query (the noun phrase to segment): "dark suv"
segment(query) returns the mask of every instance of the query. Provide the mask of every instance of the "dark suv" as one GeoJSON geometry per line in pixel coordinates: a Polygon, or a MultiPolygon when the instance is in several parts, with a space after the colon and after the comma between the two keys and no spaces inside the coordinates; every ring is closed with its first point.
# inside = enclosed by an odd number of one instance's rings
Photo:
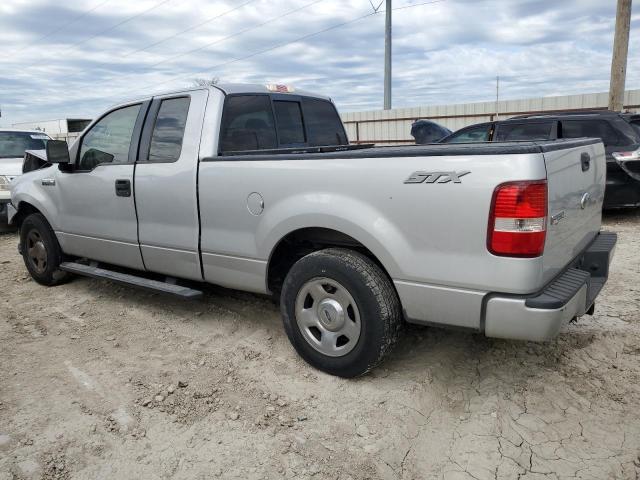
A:
{"type": "Polygon", "coordinates": [[[456,143],[531,140],[545,140],[563,138],[595,137],[601,138],[605,147],[607,162],[607,175],[604,208],[633,207],[640,206],[640,114],[624,114],[607,111],[582,111],[518,116],[507,120],[482,123],[463,128],[442,139],[439,143],[456,143]]]}

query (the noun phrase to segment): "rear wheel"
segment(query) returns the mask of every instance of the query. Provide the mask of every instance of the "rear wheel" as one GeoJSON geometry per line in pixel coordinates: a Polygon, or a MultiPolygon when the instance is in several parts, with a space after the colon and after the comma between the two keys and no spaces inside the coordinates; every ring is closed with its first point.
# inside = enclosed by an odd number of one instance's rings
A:
{"type": "Polygon", "coordinates": [[[296,351],[311,365],[330,374],[345,377],[353,377],[364,374],[381,362],[391,350],[397,340],[402,322],[399,301],[391,281],[377,264],[367,257],[352,250],[332,248],[312,253],[299,260],[286,275],[281,295],[281,306],[285,330],[296,351]]]}
{"type": "Polygon", "coordinates": [[[62,271],[58,268],[63,259],[63,254],[53,231],[51,227],[43,215],[39,213],[34,213],[25,218],[20,229],[21,252],[27,269],[35,281],[43,285],[51,286],[59,284],[67,280],[70,275],[66,272],[62,271]]]}

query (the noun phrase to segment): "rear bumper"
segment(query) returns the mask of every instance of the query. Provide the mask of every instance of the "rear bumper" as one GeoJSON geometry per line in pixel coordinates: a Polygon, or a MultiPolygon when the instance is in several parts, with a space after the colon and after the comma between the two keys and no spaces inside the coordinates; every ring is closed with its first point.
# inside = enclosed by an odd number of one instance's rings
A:
{"type": "Polygon", "coordinates": [[[601,232],[587,248],[573,260],[569,268],[545,287],[543,291],[531,296],[506,296],[498,294],[489,296],[486,302],[484,331],[487,337],[491,337],[537,341],[548,340],[556,336],[560,329],[573,318],[584,314],[590,310],[608,277],[609,266],[618,236],[610,232],[601,232]]]}
{"type": "Polygon", "coordinates": [[[603,209],[633,207],[640,206],[640,182],[634,172],[640,169],[636,166],[630,164],[639,162],[630,162],[624,167],[628,170],[626,171],[614,160],[612,159],[607,161],[607,174],[603,209]]]}

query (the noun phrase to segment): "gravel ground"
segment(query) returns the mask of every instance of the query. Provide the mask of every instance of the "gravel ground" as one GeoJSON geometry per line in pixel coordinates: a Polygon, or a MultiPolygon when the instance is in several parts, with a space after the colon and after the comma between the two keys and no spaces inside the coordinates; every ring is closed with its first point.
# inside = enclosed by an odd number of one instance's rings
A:
{"type": "Polygon", "coordinates": [[[185,301],[81,277],[64,286],[47,289],[31,281],[16,251],[17,235],[0,235],[0,479],[199,478],[434,479],[640,478],[640,211],[607,215],[605,225],[620,234],[610,278],[593,315],[568,326],[554,342],[540,344],[503,341],[431,328],[409,327],[394,354],[382,367],[357,381],[334,378],[312,369],[296,356],[283,331],[277,306],[265,298],[211,287],[202,301],[185,301]]]}

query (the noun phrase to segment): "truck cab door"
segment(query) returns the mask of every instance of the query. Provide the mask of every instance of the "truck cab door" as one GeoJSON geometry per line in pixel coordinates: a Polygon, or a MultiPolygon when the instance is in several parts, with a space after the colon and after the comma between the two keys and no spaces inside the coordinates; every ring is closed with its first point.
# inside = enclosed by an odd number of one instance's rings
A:
{"type": "Polygon", "coordinates": [[[141,137],[140,153],[135,172],[135,203],[138,215],[140,248],[145,266],[148,271],[195,280],[202,280],[199,249],[200,231],[197,190],[200,141],[203,128],[215,129],[214,125],[202,127],[209,90],[197,90],[177,95],[154,96],[141,137]]]}
{"type": "Polygon", "coordinates": [[[133,187],[134,168],[138,150],[140,133],[150,101],[120,106],[106,113],[87,130],[71,149],[71,158],[74,163],[56,175],[57,184],[50,184],[50,188],[57,188],[58,208],[58,230],[56,234],[65,253],[95,260],[138,269],[144,269],[138,243],[137,224],[133,187]]]}

